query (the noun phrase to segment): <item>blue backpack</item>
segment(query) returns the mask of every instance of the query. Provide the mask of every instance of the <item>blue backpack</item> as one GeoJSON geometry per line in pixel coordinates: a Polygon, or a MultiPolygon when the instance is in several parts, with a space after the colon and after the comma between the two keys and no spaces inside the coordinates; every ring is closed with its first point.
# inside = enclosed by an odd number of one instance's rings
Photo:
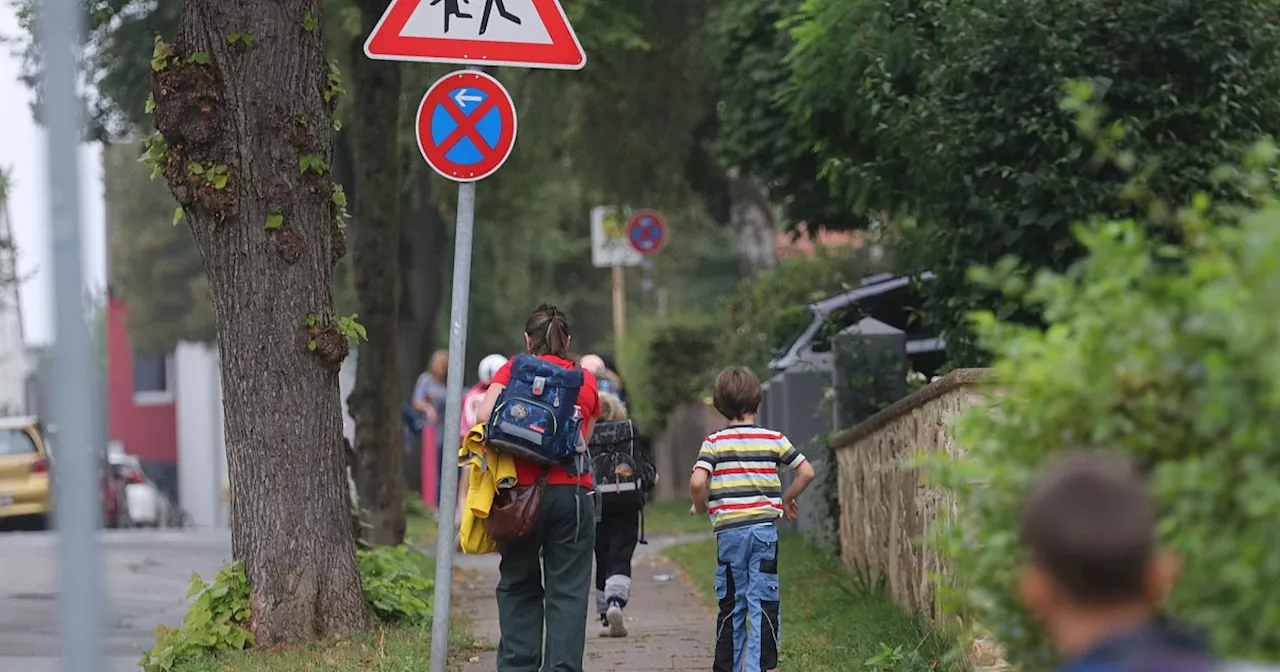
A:
{"type": "Polygon", "coordinates": [[[510,368],[510,380],[499,396],[486,428],[486,442],[490,447],[544,466],[569,464],[578,453],[582,418],[576,407],[580,390],[584,383],[583,372],[577,368],[567,369],[529,354],[520,354],[513,359],[510,368]]]}

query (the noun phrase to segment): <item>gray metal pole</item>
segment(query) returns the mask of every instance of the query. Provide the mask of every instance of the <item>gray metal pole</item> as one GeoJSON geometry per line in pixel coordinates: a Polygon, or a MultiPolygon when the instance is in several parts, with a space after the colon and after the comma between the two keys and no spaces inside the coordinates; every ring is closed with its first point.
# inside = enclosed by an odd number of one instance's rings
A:
{"type": "Polygon", "coordinates": [[[454,521],[458,486],[456,454],[460,444],[461,406],[464,376],[475,207],[476,184],[472,182],[459,185],[450,320],[449,360],[446,403],[444,449],[440,467],[438,534],[436,556],[431,655],[431,672],[445,672],[447,668],[453,557],[455,545],[454,521]]]}
{"type": "Polygon", "coordinates": [[[81,45],[81,5],[75,0],[43,0],[39,28],[45,69],[43,103],[47,126],[47,171],[52,239],[52,268],[55,306],[52,375],[50,390],[50,421],[56,430],[55,483],[55,521],[59,532],[58,551],[61,668],[67,672],[96,672],[102,669],[103,582],[98,533],[99,507],[97,419],[101,412],[88,381],[93,378],[94,362],[85,316],[81,237],[78,148],[82,136],[81,101],[77,93],[78,70],[76,60],[81,45]]]}

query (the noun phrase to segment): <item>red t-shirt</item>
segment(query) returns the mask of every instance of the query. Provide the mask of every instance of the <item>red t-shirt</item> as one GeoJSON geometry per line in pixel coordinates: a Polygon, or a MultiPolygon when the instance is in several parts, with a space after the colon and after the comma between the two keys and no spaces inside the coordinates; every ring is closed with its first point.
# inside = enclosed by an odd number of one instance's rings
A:
{"type": "MultiPolygon", "coordinates": [[[[587,420],[594,418],[598,418],[601,414],[597,380],[590,371],[582,370],[585,382],[579,392],[577,403],[584,419],[582,430],[583,436],[587,439],[587,420]]],[[[581,485],[588,488],[593,487],[591,474],[573,475],[559,465],[552,467],[548,475],[547,483],[553,485],[581,485]]],[[[543,469],[540,465],[515,457],[518,485],[532,485],[541,474],[543,469]]],[[[507,386],[510,381],[510,368],[514,358],[502,366],[492,379],[492,384],[507,386]]],[[[574,368],[575,362],[552,355],[542,355],[539,359],[567,368],[574,368]]]]}

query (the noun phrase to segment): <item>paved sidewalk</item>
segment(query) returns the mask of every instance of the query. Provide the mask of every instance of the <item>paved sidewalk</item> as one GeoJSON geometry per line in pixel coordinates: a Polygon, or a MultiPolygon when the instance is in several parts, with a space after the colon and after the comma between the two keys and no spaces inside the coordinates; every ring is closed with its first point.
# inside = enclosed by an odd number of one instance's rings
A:
{"type": "MultiPolygon", "coordinates": [[[[588,635],[585,665],[586,672],[699,671],[711,669],[714,613],[678,574],[673,563],[657,553],[670,544],[705,538],[696,536],[688,538],[650,538],[647,546],[639,546],[633,565],[632,600],[626,611],[629,636],[625,638],[600,638],[597,620],[586,624],[588,635]]],[[[464,584],[455,588],[459,611],[474,619],[476,636],[496,645],[499,635],[495,596],[498,556],[457,556],[456,566],[470,570],[472,574],[464,584]]],[[[485,652],[462,668],[470,672],[492,672],[497,668],[494,652],[485,652]]]]}

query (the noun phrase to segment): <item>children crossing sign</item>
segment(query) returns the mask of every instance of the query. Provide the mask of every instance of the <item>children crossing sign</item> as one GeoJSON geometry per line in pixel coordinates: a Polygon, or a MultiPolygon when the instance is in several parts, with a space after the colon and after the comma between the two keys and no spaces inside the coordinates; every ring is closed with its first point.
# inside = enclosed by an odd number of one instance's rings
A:
{"type": "Polygon", "coordinates": [[[564,12],[559,0],[393,0],[363,46],[366,54],[370,59],[417,62],[432,62],[536,68],[576,70],[585,67],[586,55],[564,12]]]}

